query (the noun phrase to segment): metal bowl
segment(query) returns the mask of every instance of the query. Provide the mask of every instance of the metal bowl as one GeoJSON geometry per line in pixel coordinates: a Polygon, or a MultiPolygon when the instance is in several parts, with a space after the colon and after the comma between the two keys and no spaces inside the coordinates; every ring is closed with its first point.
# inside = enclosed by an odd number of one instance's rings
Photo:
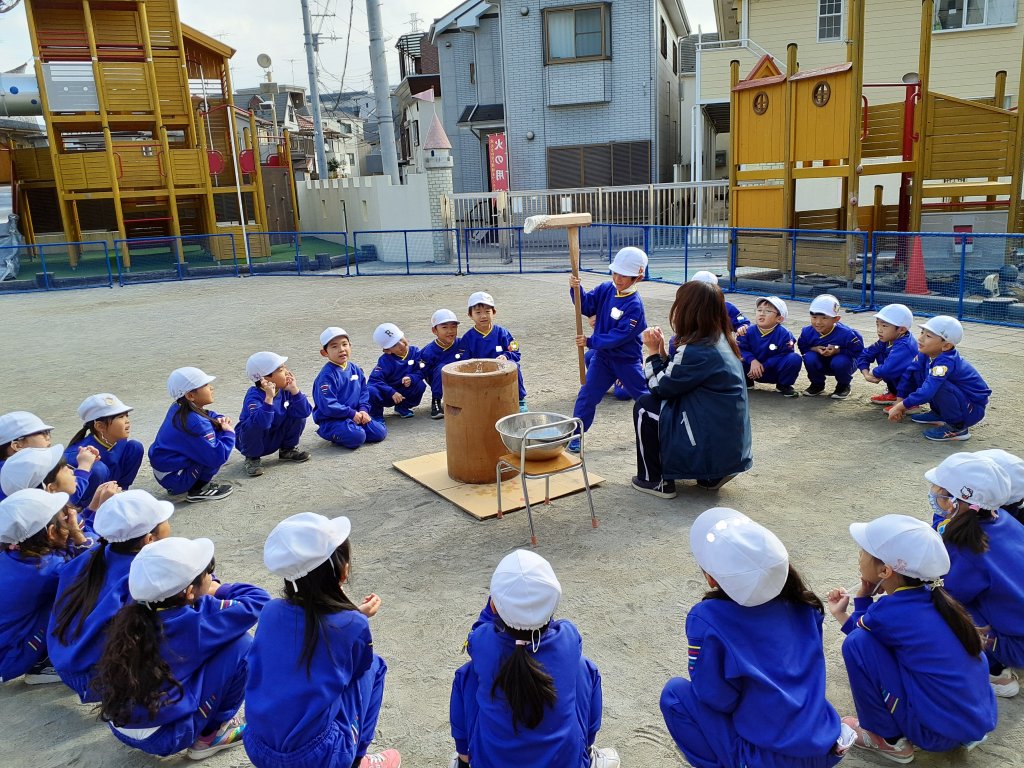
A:
{"type": "Polygon", "coordinates": [[[570,417],[555,413],[545,412],[528,412],[509,415],[498,420],[494,426],[509,452],[520,454],[524,438],[528,429],[569,421],[548,429],[537,429],[529,435],[527,447],[527,457],[531,460],[543,460],[557,457],[565,447],[565,440],[573,433],[575,425],[570,421],[570,417]]]}

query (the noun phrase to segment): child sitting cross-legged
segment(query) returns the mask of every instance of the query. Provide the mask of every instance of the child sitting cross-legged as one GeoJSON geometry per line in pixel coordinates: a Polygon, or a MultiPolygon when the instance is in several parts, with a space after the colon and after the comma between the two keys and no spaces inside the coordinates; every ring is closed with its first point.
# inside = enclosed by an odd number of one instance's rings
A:
{"type": "Polygon", "coordinates": [[[352,348],[348,333],[341,327],[329,327],[320,334],[321,353],[328,361],[314,380],[313,393],[314,403],[313,420],[318,426],[317,434],[322,438],[342,447],[355,449],[366,443],[381,442],[387,435],[387,429],[382,419],[375,420],[370,417],[370,394],[366,379],[361,369],[350,360],[352,348]]]}

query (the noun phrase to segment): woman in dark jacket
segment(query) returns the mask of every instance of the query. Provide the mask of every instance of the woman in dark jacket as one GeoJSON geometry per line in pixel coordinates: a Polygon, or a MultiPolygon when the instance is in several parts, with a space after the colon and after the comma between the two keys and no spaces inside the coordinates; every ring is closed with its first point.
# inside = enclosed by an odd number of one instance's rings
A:
{"type": "Polygon", "coordinates": [[[656,352],[646,359],[645,372],[651,393],[637,400],[634,407],[638,474],[631,479],[634,489],[663,498],[674,498],[676,479],[693,479],[703,488],[716,489],[752,466],[751,436],[746,385],[739,352],[733,338],[723,295],[719,287],[701,282],[687,282],[680,287],[670,313],[674,353],[670,358],[663,330],[654,326],[643,333],[644,346],[656,352]]]}

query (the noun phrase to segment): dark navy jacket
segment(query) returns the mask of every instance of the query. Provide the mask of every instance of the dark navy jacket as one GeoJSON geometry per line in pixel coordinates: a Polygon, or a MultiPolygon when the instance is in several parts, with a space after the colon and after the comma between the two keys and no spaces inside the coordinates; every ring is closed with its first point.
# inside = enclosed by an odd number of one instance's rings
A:
{"type": "Polygon", "coordinates": [[[870,373],[877,378],[898,383],[906,370],[914,360],[918,353],[917,341],[908,333],[891,342],[878,341],[868,347],[861,353],[856,362],[857,370],[869,369],[870,373]],[[878,363],[873,369],[869,368],[872,362],[878,363]]]}
{"type": "Polygon", "coordinates": [[[330,420],[341,420],[350,419],[359,411],[370,412],[369,391],[365,377],[361,369],[354,363],[349,361],[344,368],[331,362],[327,363],[316,377],[313,387],[313,397],[315,405],[312,418],[317,425],[330,420]]]}
{"type": "Polygon", "coordinates": [[[765,335],[756,325],[751,325],[745,334],[737,338],[737,343],[744,363],[749,365],[753,360],[757,360],[763,364],[774,357],[781,356],[794,352],[795,340],[792,334],[780,323],[765,335]]]}
{"type": "MultiPolygon", "coordinates": [[[[642,359],[642,347],[641,334],[647,328],[643,304],[638,292],[619,296],[613,283],[608,281],[587,292],[581,291],[581,312],[586,317],[595,316],[595,325],[592,333],[586,340],[587,347],[613,360],[640,363],[642,359]]],[[[570,297],[574,297],[574,290],[570,288],[570,297]]]]}
{"type": "Polygon", "coordinates": [[[401,383],[402,378],[409,376],[412,381],[410,388],[415,389],[424,378],[421,369],[420,361],[421,350],[417,347],[410,345],[405,358],[385,353],[379,357],[377,364],[371,372],[368,383],[370,387],[376,389],[380,398],[389,401],[397,391],[407,389],[401,383]]]}
{"type": "MultiPolygon", "coordinates": [[[[151,466],[155,471],[168,473],[186,469],[195,464],[218,468],[224,464],[230,456],[235,444],[235,433],[216,429],[209,420],[194,412],[188,412],[186,424],[191,435],[182,431],[177,416],[179,405],[175,402],[169,409],[148,452],[151,466]]],[[[222,415],[214,411],[206,410],[210,417],[215,419],[222,415]]]]}
{"type": "Polygon", "coordinates": [[[960,355],[955,348],[947,352],[942,352],[933,359],[920,352],[908,368],[900,382],[897,392],[898,397],[902,398],[905,406],[909,408],[930,402],[941,388],[948,385],[956,387],[962,391],[967,401],[973,405],[987,405],[991,390],[973,366],[960,355]]]}

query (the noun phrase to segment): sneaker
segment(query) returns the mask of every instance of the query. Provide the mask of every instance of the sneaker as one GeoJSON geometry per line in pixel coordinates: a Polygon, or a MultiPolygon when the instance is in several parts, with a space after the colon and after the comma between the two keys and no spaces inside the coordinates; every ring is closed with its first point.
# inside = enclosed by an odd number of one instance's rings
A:
{"type": "Polygon", "coordinates": [[[519,401],[519,412],[524,413],[528,412],[528,408],[525,399],[519,401]]]}
{"type": "Polygon", "coordinates": [[[460,765],[458,753],[454,753],[452,757],[449,764],[449,768],[459,768],[460,765]]]}
{"type": "Polygon", "coordinates": [[[591,768],[619,768],[621,762],[617,751],[613,748],[608,747],[604,748],[598,748],[592,745],[590,751],[591,763],[590,761],[591,768]]]}
{"type": "Polygon", "coordinates": [[[570,453],[579,454],[581,450],[581,442],[579,437],[575,437],[565,446],[570,453]]]}
{"type": "Polygon", "coordinates": [[[844,400],[848,398],[851,393],[851,388],[848,384],[847,386],[837,386],[833,393],[830,395],[831,399],[840,400],[844,400]]]}
{"type": "Polygon", "coordinates": [[[28,685],[37,685],[62,682],[59,675],[48,659],[44,659],[31,667],[25,674],[23,678],[24,683],[28,685]]]}
{"type": "Polygon", "coordinates": [[[279,461],[286,461],[290,462],[301,463],[309,460],[310,456],[308,452],[301,450],[296,447],[291,448],[283,448],[280,450],[278,455],[279,461]]]}
{"type": "Polygon", "coordinates": [[[939,442],[944,442],[965,441],[970,439],[971,435],[968,428],[964,428],[959,430],[947,425],[943,425],[930,429],[924,431],[923,436],[929,440],[939,442]]]}
{"type": "Polygon", "coordinates": [[[222,500],[232,493],[233,487],[229,484],[217,484],[210,482],[197,491],[188,491],[185,497],[186,501],[193,503],[208,501],[222,500]]]}
{"type": "Polygon", "coordinates": [[[246,726],[244,715],[237,715],[219,727],[217,731],[207,736],[201,736],[188,748],[186,753],[187,757],[193,760],[201,760],[226,749],[243,745],[242,739],[246,726]]]}
{"type": "Polygon", "coordinates": [[[394,749],[388,749],[379,753],[369,754],[363,756],[359,764],[359,768],[400,768],[402,762],[400,753],[394,749]]]}
{"type": "MultiPolygon", "coordinates": [[[[905,410],[905,413],[909,415],[914,415],[923,413],[924,409],[920,406],[913,406],[905,410]]],[[[883,409],[886,414],[890,413],[891,409],[894,407],[895,403],[892,405],[887,406],[883,409]]]]}
{"type": "Polygon", "coordinates": [[[870,398],[870,402],[874,404],[887,405],[895,404],[899,398],[893,393],[885,392],[887,393],[875,395],[870,398]]]}
{"type": "Polygon", "coordinates": [[[632,487],[637,490],[660,498],[670,499],[676,497],[676,490],[674,481],[668,480],[648,481],[640,479],[638,476],[634,476],[631,480],[632,487]]]}
{"type": "Polygon", "coordinates": [[[403,407],[396,407],[395,410],[396,413],[400,418],[405,419],[413,418],[414,414],[411,408],[403,407]]]}
{"type": "Polygon", "coordinates": [[[961,743],[964,749],[969,752],[987,740],[989,734],[985,734],[982,738],[974,741],[967,742],[961,743]]]}
{"type": "Polygon", "coordinates": [[[856,717],[844,717],[841,722],[856,730],[857,736],[852,746],[867,750],[872,750],[881,756],[898,763],[905,764],[914,760],[914,748],[911,742],[904,737],[900,738],[895,745],[890,744],[881,737],[861,727],[856,717]]]}
{"type": "Polygon", "coordinates": [[[812,397],[818,396],[824,393],[825,389],[824,384],[818,385],[812,384],[805,389],[802,394],[805,396],[812,397]]]}
{"type": "Polygon", "coordinates": [[[925,425],[944,425],[945,423],[942,419],[938,418],[932,411],[922,411],[913,414],[910,419],[913,423],[925,425]]]}
{"type": "Polygon", "coordinates": [[[261,458],[257,457],[258,458],[246,458],[244,462],[244,470],[248,477],[257,477],[263,475],[263,469],[261,465],[261,458]]]}
{"type": "Polygon", "coordinates": [[[793,386],[787,385],[777,385],[776,387],[777,391],[781,393],[784,397],[793,398],[800,397],[799,393],[795,390],[793,386]]]}
{"type": "Polygon", "coordinates": [[[431,402],[431,406],[430,419],[437,420],[444,419],[444,408],[440,399],[433,399],[431,402]]]}
{"type": "Polygon", "coordinates": [[[1019,680],[1015,671],[1010,668],[1006,668],[999,676],[990,675],[990,683],[996,696],[1003,698],[1011,698],[1016,696],[1019,692],[1019,680]]]}
{"type": "Polygon", "coordinates": [[[737,476],[737,474],[734,474],[716,479],[704,480],[697,480],[697,485],[702,488],[709,490],[718,490],[737,476]]]}

